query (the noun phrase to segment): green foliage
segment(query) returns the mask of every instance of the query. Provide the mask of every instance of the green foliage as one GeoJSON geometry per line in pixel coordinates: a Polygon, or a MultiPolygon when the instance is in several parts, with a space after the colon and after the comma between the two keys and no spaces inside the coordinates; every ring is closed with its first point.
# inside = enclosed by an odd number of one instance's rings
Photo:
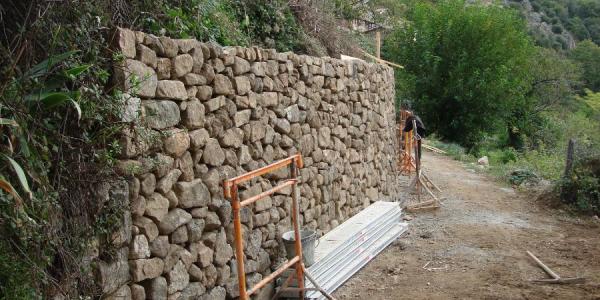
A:
{"type": "Polygon", "coordinates": [[[575,49],[572,50],[570,54],[571,58],[581,64],[584,72],[584,78],[586,85],[586,87],[596,92],[600,91],[600,47],[596,44],[591,41],[587,40],[586,41],[580,42],[575,49]]]}
{"type": "Polygon", "coordinates": [[[507,145],[520,149],[527,147],[531,149],[537,147],[548,121],[542,113],[567,102],[570,98],[574,91],[578,89],[581,83],[581,68],[575,63],[554,50],[538,47],[529,62],[529,71],[532,77],[532,82],[526,94],[523,102],[512,110],[512,114],[507,117],[507,145]]]}
{"type": "Polygon", "coordinates": [[[154,33],[179,38],[193,38],[203,41],[215,41],[224,46],[249,46],[257,44],[282,51],[299,50],[304,48],[301,27],[297,25],[293,15],[286,1],[278,0],[274,1],[266,0],[253,1],[247,0],[240,1],[226,0],[179,0],[154,3],[157,7],[152,9],[158,13],[149,14],[143,21],[142,27],[154,33]],[[164,14],[158,12],[164,10],[164,14]]]}
{"type": "MultiPolygon", "coordinates": [[[[593,40],[596,44],[600,44],[600,2],[593,0],[530,0],[532,6],[535,11],[539,11],[543,13],[543,20],[548,23],[558,27],[563,28],[574,34],[577,39],[582,40],[589,39],[593,40]],[[550,16],[551,20],[545,19],[544,16],[550,16]]],[[[554,26],[551,29],[555,30],[554,26]]]]}
{"type": "Polygon", "coordinates": [[[207,1],[193,0],[183,0],[179,1],[174,1],[156,2],[158,11],[163,11],[165,14],[151,14],[143,19],[143,27],[156,34],[165,34],[168,36],[176,38],[194,38],[204,41],[215,41],[223,45],[242,45],[247,46],[250,42],[248,37],[241,29],[239,20],[237,20],[233,6],[234,1],[229,1],[211,0],[207,1]]]}
{"type": "Polygon", "coordinates": [[[478,143],[486,133],[492,133],[503,127],[503,119],[512,112],[512,109],[522,103],[530,80],[527,68],[533,49],[522,22],[515,13],[500,7],[470,5],[466,7],[464,1],[442,1],[436,5],[425,3],[417,3],[409,13],[410,24],[403,28],[398,29],[387,38],[384,47],[384,53],[386,58],[405,66],[405,71],[409,74],[405,79],[414,80],[414,107],[427,122],[427,126],[444,138],[471,147],[478,143]]]}
{"type": "Polygon", "coordinates": [[[580,211],[596,214],[600,214],[600,155],[597,149],[586,149],[577,153],[572,172],[563,178],[560,183],[561,195],[561,199],[566,203],[572,205],[580,211]]]}
{"type": "Polygon", "coordinates": [[[242,20],[240,28],[247,33],[252,41],[261,41],[265,46],[276,49],[280,51],[290,51],[299,50],[303,48],[301,36],[302,32],[301,27],[297,24],[293,14],[288,5],[287,1],[278,0],[274,1],[270,0],[245,0],[243,1],[235,1],[235,9],[238,20],[242,20]]]}
{"type": "MultiPolygon", "coordinates": [[[[97,203],[90,195],[91,186],[100,179],[110,176],[111,166],[100,160],[109,141],[113,141],[122,126],[117,117],[122,105],[120,99],[105,91],[109,75],[108,67],[111,63],[105,38],[106,16],[100,3],[82,2],[75,6],[70,3],[55,2],[42,7],[32,7],[38,19],[18,18],[17,26],[12,23],[4,24],[6,31],[19,26],[14,45],[0,45],[0,53],[11,53],[12,49],[22,49],[20,53],[9,55],[8,67],[2,69],[0,88],[0,220],[0,234],[3,238],[0,248],[0,299],[24,299],[51,298],[51,291],[58,285],[68,298],[76,298],[80,295],[94,295],[95,287],[91,274],[80,265],[91,241],[100,239],[106,245],[109,233],[115,230],[115,223],[105,220],[120,220],[123,208],[111,203],[97,203]],[[21,44],[34,39],[36,44],[21,44]]],[[[8,14],[18,16],[19,9],[8,14]]]]}

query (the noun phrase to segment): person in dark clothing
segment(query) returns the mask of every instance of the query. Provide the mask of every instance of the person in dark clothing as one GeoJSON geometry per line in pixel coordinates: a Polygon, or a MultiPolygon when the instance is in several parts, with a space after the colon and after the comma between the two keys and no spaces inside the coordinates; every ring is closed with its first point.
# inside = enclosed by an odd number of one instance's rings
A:
{"type": "Polygon", "coordinates": [[[419,117],[415,115],[410,115],[407,119],[405,123],[405,126],[403,130],[405,132],[409,132],[414,129],[413,128],[413,120],[416,124],[416,132],[420,138],[417,140],[418,148],[418,154],[419,160],[421,157],[421,138],[423,138],[424,137],[426,133],[426,129],[422,121],[419,117]]]}

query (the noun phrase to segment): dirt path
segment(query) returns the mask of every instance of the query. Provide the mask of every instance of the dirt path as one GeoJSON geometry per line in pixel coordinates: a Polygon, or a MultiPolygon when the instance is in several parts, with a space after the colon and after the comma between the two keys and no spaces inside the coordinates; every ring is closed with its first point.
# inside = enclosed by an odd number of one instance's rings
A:
{"type": "Polygon", "coordinates": [[[436,212],[418,213],[410,223],[410,231],[385,250],[334,294],[339,299],[555,299],[600,299],[600,224],[593,220],[582,221],[563,212],[545,208],[530,197],[499,184],[486,176],[467,169],[460,163],[444,156],[425,153],[424,162],[426,173],[447,193],[444,207],[436,212]],[[560,275],[568,277],[579,275],[587,277],[587,283],[578,285],[542,285],[529,282],[530,279],[546,278],[546,274],[537,267],[526,254],[525,250],[530,250],[560,275]],[[440,268],[428,271],[423,268],[429,261],[428,268],[440,268]]]}

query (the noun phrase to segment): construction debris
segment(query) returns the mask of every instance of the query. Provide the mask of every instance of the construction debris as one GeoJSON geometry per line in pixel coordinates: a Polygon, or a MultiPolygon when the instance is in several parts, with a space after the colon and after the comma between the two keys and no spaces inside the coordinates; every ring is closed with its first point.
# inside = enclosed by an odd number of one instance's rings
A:
{"type": "MultiPolygon", "coordinates": [[[[315,263],[307,270],[324,291],[330,294],[334,291],[390,244],[406,231],[408,224],[401,222],[402,211],[398,203],[377,201],[359,213],[337,227],[319,239],[319,244],[315,250],[315,263]]],[[[308,281],[306,297],[310,299],[325,299],[322,293],[309,290],[316,286],[308,281]]]]}

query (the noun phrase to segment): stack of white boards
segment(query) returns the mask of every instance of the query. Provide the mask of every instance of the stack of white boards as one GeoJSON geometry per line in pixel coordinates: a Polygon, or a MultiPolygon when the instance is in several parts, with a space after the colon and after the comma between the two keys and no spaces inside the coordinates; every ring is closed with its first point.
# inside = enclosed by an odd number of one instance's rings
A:
{"type": "MultiPolygon", "coordinates": [[[[407,230],[408,224],[401,221],[402,210],[397,202],[391,202],[377,201],[321,237],[315,251],[315,263],[307,268],[309,272],[323,289],[329,293],[334,291],[407,230]]],[[[309,291],[306,295],[306,299],[326,299],[319,291],[309,291]]],[[[310,281],[305,281],[308,288],[314,287],[310,281]]]]}

